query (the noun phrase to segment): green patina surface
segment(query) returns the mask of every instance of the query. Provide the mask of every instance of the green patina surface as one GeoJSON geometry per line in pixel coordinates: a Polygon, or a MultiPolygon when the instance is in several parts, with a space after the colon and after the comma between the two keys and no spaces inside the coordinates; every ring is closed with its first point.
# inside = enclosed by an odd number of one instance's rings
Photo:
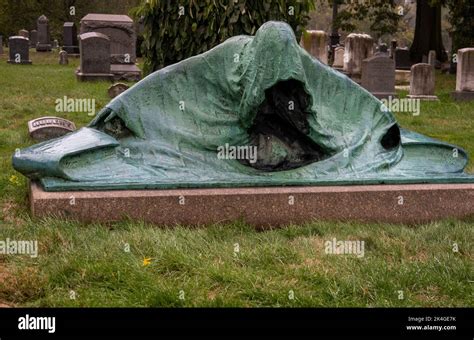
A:
{"type": "MultiPolygon", "coordinates": [[[[240,36],[232,38],[209,51],[153,73],[110,102],[88,126],[68,135],[21,150],[13,156],[13,166],[28,177],[40,180],[46,191],[148,188],[267,186],[278,185],[318,185],[396,183],[441,183],[474,182],[474,176],[462,172],[467,163],[467,155],[461,148],[401,129],[401,143],[388,149],[382,145],[382,140],[396,123],[393,114],[382,109],[381,102],[347,77],[318,62],[299,46],[290,27],[284,23],[270,22],[262,26],[254,37],[240,36]],[[265,99],[265,91],[288,78],[299,81],[310,98],[308,119],[309,129],[307,136],[326,152],[327,157],[295,169],[280,171],[262,171],[243,164],[235,159],[219,159],[217,150],[224,145],[243,146],[251,144],[249,131],[259,108],[265,99]],[[114,125],[118,121],[122,122],[129,133],[114,125]]],[[[281,157],[282,150],[276,143],[274,151],[270,150],[269,159],[281,157]]]]}

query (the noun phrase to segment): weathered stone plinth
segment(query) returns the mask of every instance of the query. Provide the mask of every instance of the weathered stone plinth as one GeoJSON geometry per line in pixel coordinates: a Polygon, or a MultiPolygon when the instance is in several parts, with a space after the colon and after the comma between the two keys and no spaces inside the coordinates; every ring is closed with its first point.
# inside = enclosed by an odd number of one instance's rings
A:
{"type": "Polygon", "coordinates": [[[54,215],[85,222],[110,222],[128,218],[145,221],[161,225],[201,225],[242,220],[254,226],[266,228],[316,220],[341,221],[380,222],[415,224],[447,218],[465,218],[474,215],[474,184],[372,185],[360,186],[245,188],[146,190],[79,191],[71,192],[46,192],[37,184],[33,182],[30,186],[30,200],[32,215],[39,217],[54,215]]]}

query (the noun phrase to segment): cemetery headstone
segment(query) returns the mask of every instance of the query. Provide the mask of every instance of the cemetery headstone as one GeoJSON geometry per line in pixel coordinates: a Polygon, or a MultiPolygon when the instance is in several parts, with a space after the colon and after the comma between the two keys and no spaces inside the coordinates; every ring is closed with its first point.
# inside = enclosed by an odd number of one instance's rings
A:
{"type": "Polygon", "coordinates": [[[453,94],[453,97],[457,100],[474,100],[474,48],[466,48],[458,50],[457,55],[457,61],[456,84],[456,90],[453,94]]]}
{"type": "Polygon", "coordinates": [[[360,78],[362,66],[362,60],[369,58],[373,55],[373,40],[371,36],[366,34],[360,34],[352,33],[347,36],[345,43],[344,66],[344,70],[355,82],[360,82],[360,78]]]}
{"type": "Polygon", "coordinates": [[[410,70],[411,68],[410,54],[408,48],[396,48],[395,53],[395,65],[396,69],[405,70],[410,70]]]}
{"type": "Polygon", "coordinates": [[[111,85],[108,90],[108,94],[110,98],[114,98],[120,94],[125,91],[129,88],[129,86],[123,83],[116,83],[112,85],[111,85]]]}
{"type": "Polygon", "coordinates": [[[38,34],[37,30],[34,30],[30,31],[30,48],[36,48],[36,46],[38,42],[38,34]]]}
{"type": "Polygon", "coordinates": [[[91,32],[96,32],[106,35],[110,40],[110,49],[111,71],[116,81],[122,79],[132,81],[138,81],[141,77],[141,70],[135,65],[136,59],[136,37],[135,24],[131,18],[125,15],[95,14],[89,14],[81,19],[80,34],[91,32]]]}
{"type": "Polygon", "coordinates": [[[328,35],[325,31],[317,30],[309,30],[304,32],[303,33],[301,39],[300,44],[304,49],[314,57],[323,63],[328,65],[328,35]]]}
{"type": "Polygon", "coordinates": [[[48,116],[35,119],[28,122],[28,126],[29,134],[34,140],[39,141],[43,141],[59,137],[76,130],[76,127],[74,123],[68,120],[61,118],[48,116]]]}
{"type": "Polygon", "coordinates": [[[3,55],[4,54],[3,47],[3,37],[4,36],[0,35],[0,55],[3,55]]]}
{"type": "Polygon", "coordinates": [[[430,50],[428,56],[428,58],[427,63],[433,66],[434,67],[435,67],[436,61],[436,51],[432,50],[430,50]]]}
{"type": "Polygon", "coordinates": [[[43,15],[38,18],[37,23],[38,38],[38,42],[36,46],[36,51],[39,52],[44,52],[51,51],[52,48],[51,43],[49,27],[49,22],[48,18],[44,15],[43,15]]]}
{"type": "Polygon", "coordinates": [[[361,85],[379,99],[391,97],[395,97],[395,64],[393,60],[387,56],[380,54],[364,60],[362,64],[362,78],[361,85]]]}
{"type": "Polygon", "coordinates": [[[333,67],[336,69],[343,69],[344,65],[344,51],[345,51],[344,47],[340,46],[339,46],[335,48],[334,53],[334,58],[333,67]]]}
{"type": "Polygon", "coordinates": [[[29,64],[33,63],[29,59],[29,39],[22,36],[13,36],[9,38],[9,60],[6,62],[13,64],[29,64]]]}
{"type": "Polygon", "coordinates": [[[412,66],[411,70],[410,91],[409,98],[425,100],[438,100],[437,96],[435,96],[435,79],[434,68],[429,64],[420,63],[412,66]]]}
{"type": "Polygon", "coordinates": [[[59,47],[59,43],[57,39],[54,39],[52,46],[53,49],[57,49],[59,47]]]}
{"type": "Polygon", "coordinates": [[[391,42],[390,49],[390,56],[393,60],[394,58],[395,52],[397,48],[398,43],[397,42],[396,40],[392,40],[391,42]]]}
{"type": "Polygon", "coordinates": [[[69,56],[70,55],[75,54],[79,54],[79,49],[77,37],[77,32],[76,27],[74,22],[65,22],[63,26],[63,50],[67,52],[69,56]]]}
{"type": "Polygon", "coordinates": [[[21,29],[20,31],[19,29],[18,35],[21,36],[22,36],[29,39],[29,32],[27,30],[23,29],[21,29]]]}
{"type": "Polygon", "coordinates": [[[99,80],[113,80],[113,74],[111,74],[110,51],[110,39],[104,34],[96,32],[90,32],[79,35],[80,57],[80,67],[76,72],[77,78],[82,81],[99,80]]]}
{"type": "Polygon", "coordinates": [[[65,51],[63,50],[59,52],[59,64],[62,65],[68,65],[68,53],[65,51]]]}

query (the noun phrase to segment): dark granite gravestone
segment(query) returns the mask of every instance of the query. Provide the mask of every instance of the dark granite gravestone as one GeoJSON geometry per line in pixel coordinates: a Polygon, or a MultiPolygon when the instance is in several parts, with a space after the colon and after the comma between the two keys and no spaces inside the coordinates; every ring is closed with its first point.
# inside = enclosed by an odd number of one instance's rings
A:
{"type": "Polygon", "coordinates": [[[466,48],[458,50],[457,55],[457,61],[456,84],[456,91],[452,93],[454,99],[459,100],[474,100],[474,48],[466,48]]]}
{"type": "Polygon", "coordinates": [[[362,78],[361,85],[379,99],[391,97],[395,97],[395,64],[393,60],[387,56],[380,54],[364,60],[362,63],[362,78]]]}
{"type": "Polygon", "coordinates": [[[38,38],[38,42],[36,46],[36,51],[39,52],[44,52],[51,51],[52,48],[49,27],[49,22],[48,18],[44,15],[43,15],[38,18],[37,23],[38,38]]]}
{"type": "Polygon", "coordinates": [[[22,36],[13,36],[9,38],[9,60],[6,62],[13,64],[29,64],[33,63],[29,59],[29,39],[22,36]]]}
{"type": "Polygon", "coordinates": [[[435,94],[435,81],[434,68],[429,64],[420,63],[412,66],[411,69],[410,92],[408,97],[413,99],[430,100],[439,100],[435,94]]]}
{"type": "Polygon", "coordinates": [[[113,80],[113,74],[111,74],[110,59],[110,39],[104,34],[96,32],[90,32],[79,35],[80,57],[80,67],[76,72],[77,78],[82,81],[97,80],[113,80]]]}
{"type": "Polygon", "coordinates": [[[30,31],[30,48],[36,48],[36,46],[38,42],[38,34],[37,30],[34,30],[30,31]]]}
{"type": "Polygon", "coordinates": [[[125,15],[95,14],[89,14],[81,19],[80,34],[91,32],[96,32],[101,33],[109,37],[110,41],[110,49],[111,71],[114,75],[114,80],[121,80],[138,81],[141,77],[141,70],[135,65],[136,59],[136,38],[135,25],[132,19],[125,15]]]}
{"type": "Polygon", "coordinates": [[[108,94],[110,98],[114,98],[120,94],[125,91],[129,88],[129,86],[123,83],[116,83],[112,85],[111,85],[108,90],[108,94]]]}
{"type": "Polygon", "coordinates": [[[23,29],[21,29],[20,31],[19,29],[18,36],[22,36],[29,39],[29,32],[27,30],[23,29]]]}
{"type": "Polygon", "coordinates": [[[59,64],[62,65],[68,65],[68,53],[65,51],[63,50],[59,52],[59,64]]]}
{"type": "Polygon", "coordinates": [[[39,141],[43,141],[59,137],[76,130],[76,127],[74,123],[65,119],[60,118],[56,117],[41,117],[28,122],[28,126],[29,134],[34,140],[39,141]]]}
{"type": "Polygon", "coordinates": [[[68,55],[75,54],[79,54],[79,49],[77,37],[77,31],[74,22],[65,22],[63,26],[63,45],[62,49],[68,53],[68,55]]]}
{"type": "Polygon", "coordinates": [[[395,65],[396,69],[405,70],[410,70],[411,66],[410,55],[409,50],[406,48],[397,48],[395,51],[395,65]]]}

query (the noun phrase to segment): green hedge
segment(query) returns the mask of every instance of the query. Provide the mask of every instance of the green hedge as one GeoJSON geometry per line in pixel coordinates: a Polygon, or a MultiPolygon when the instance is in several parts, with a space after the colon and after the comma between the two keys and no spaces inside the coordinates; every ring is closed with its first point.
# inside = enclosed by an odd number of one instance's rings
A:
{"type": "Polygon", "coordinates": [[[243,34],[252,35],[265,22],[271,20],[284,21],[291,25],[299,39],[301,32],[309,19],[308,14],[310,10],[314,9],[314,0],[288,1],[282,0],[150,0],[144,2],[131,13],[136,17],[142,18],[144,25],[144,40],[141,47],[145,61],[145,73],[149,73],[166,66],[208,50],[232,36],[243,34]]]}

